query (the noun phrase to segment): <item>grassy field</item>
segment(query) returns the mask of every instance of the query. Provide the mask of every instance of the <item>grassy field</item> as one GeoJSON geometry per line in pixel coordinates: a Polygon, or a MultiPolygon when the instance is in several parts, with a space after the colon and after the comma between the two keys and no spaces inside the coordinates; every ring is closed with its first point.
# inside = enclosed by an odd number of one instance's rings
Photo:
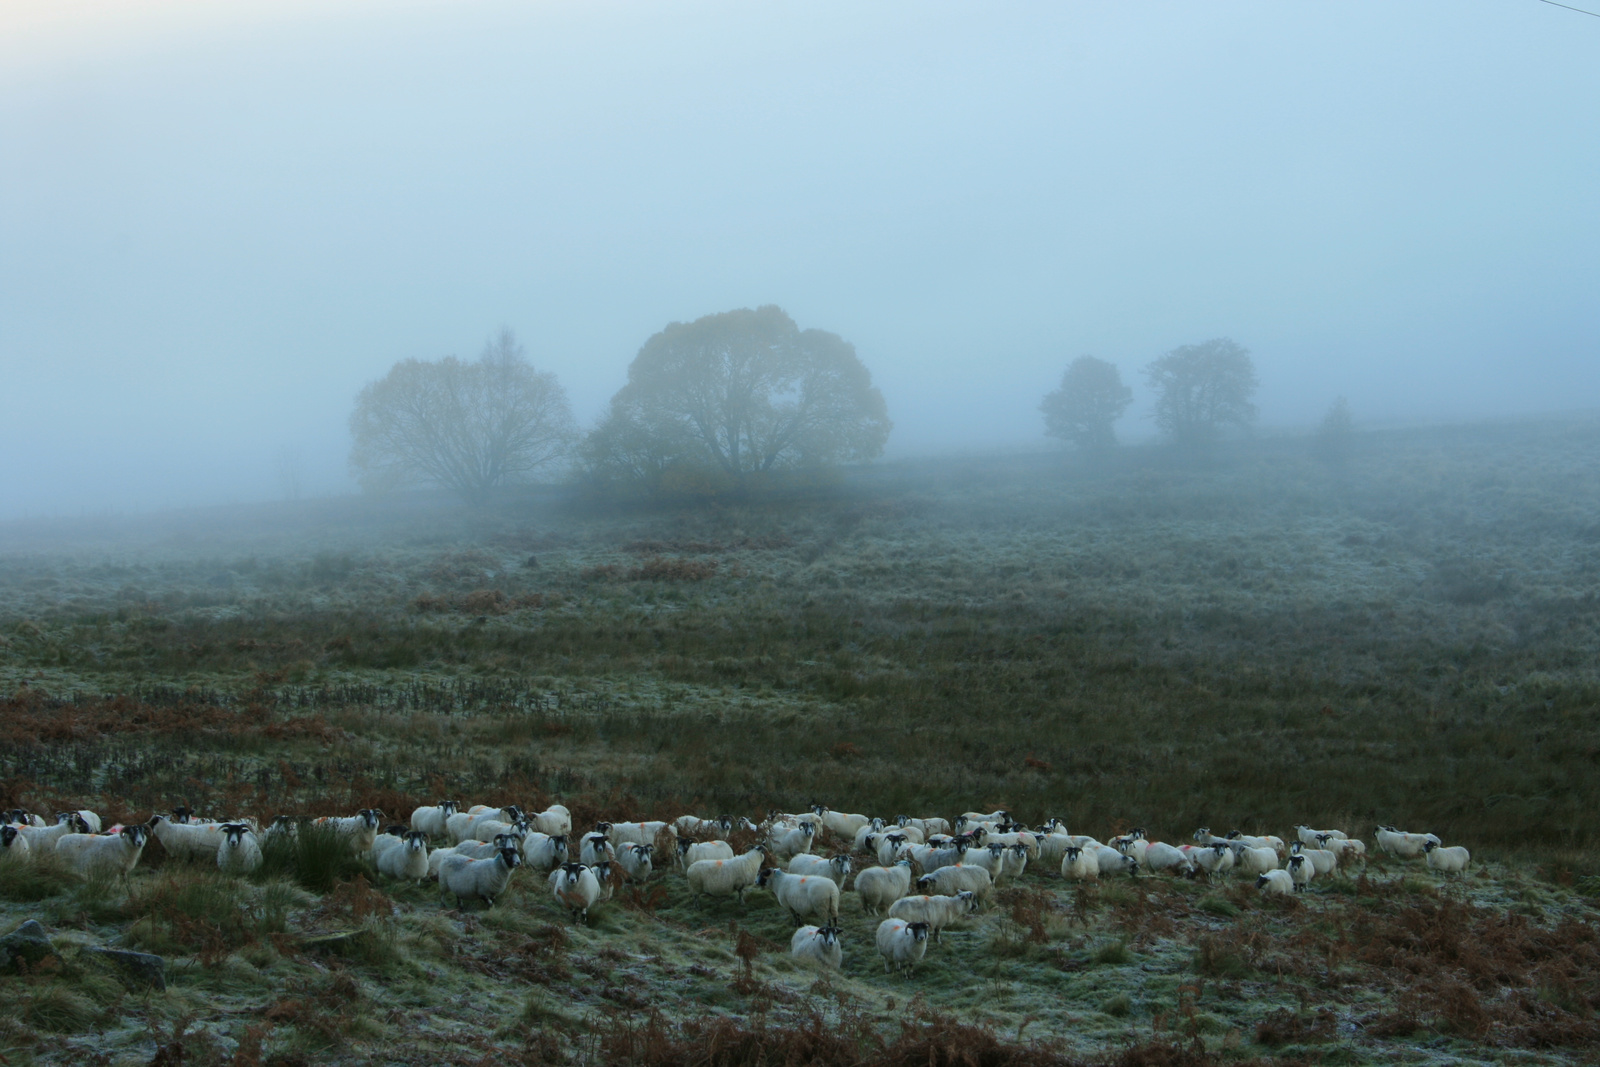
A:
{"type": "Polygon", "coordinates": [[[625,890],[577,929],[531,876],[491,911],[441,909],[434,888],[395,887],[354,866],[314,880],[292,862],[247,881],[167,862],[153,846],[129,886],[81,884],[54,868],[0,869],[1,928],[38,917],[60,948],[52,966],[1,979],[0,1053],[8,1062],[271,1063],[685,1062],[920,1062],[965,1054],[982,1063],[1072,1061],[1585,1062],[1600,1041],[1600,861],[1593,815],[1600,807],[1600,423],[1567,421],[1369,433],[1337,464],[1299,440],[1258,440],[1200,460],[1135,448],[1094,467],[1069,456],[988,457],[881,467],[790,497],[623,510],[549,493],[469,514],[428,498],[333,502],[0,527],[0,807],[83,807],[126,821],[184,802],[212,815],[343,814],[374,805],[396,817],[434,799],[569,805],[579,828],[599,819],[798,810],[815,801],[869,814],[945,814],[1004,807],[1031,824],[1052,816],[1102,838],[1136,824],[1177,842],[1201,825],[1286,835],[1296,823],[1339,826],[1368,839],[1377,821],[1430,832],[1474,850],[1474,876],[1443,887],[1419,865],[1382,864],[1275,905],[1241,884],[1144,879],[1077,891],[1035,870],[932,951],[914,980],[884,977],[860,905],[847,893],[844,973],[823,979],[787,961],[787,920],[764,892],[742,906],[689,901],[678,874],[625,890]],[[107,943],[165,954],[172,982],[166,993],[129,992],[84,950],[107,943]],[[317,937],[355,930],[332,951],[317,937]]]}

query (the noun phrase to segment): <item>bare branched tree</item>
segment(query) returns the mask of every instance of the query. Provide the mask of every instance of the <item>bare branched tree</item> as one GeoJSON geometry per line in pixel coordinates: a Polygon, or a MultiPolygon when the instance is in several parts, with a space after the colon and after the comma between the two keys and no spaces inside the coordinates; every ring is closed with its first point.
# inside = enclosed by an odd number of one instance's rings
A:
{"type": "Polygon", "coordinates": [[[433,362],[408,359],[396,364],[384,378],[363,388],[350,421],[354,441],[350,461],[364,487],[377,490],[431,483],[454,491],[475,503],[496,488],[521,481],[567,456],[577,432],[566,396],[554,374],[533,369],[512,332],[508,328],[488,343],[477,361],[467,362],[452,356],[433,362]]]}

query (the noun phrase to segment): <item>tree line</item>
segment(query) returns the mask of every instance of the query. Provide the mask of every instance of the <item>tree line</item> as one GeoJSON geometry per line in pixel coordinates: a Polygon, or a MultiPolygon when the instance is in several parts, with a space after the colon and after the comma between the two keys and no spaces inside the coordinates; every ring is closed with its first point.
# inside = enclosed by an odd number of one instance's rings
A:
{"type": "MultiPolygon", "coordinates": [[[[851,343],[828,331],[801,328],[779,307],[770,305],[704,316],[690,323],[673,322],[647,340],[629,366],[627,380],[593,428],[580,432],[564,390],[553,373],[536,369],[511,331],[504,330],[487,344],[478,359],[403,360],[360,392],[351,419],[351,464],[365,490],[385,490],[430,485],[449,489],[476,503],[498,489],[568,465],[596,488],[635,494],[737,490],[783,473],[820,471],[881,456],[892,427],[883,397],[851,343]]],[[[1256,374],[1248,351],[1227,337],[1168,351],[1144,369],[1156,394],[1155,423],[1172,441],[1187,445],[1209,445],[1231,424],[1244,426],[1255,418],[1256,374]]],[[[1041,404],[1046,432],[1096,454],[1115,446],[1114,426],[1133,399],[1114,364],[1083,355],[1068,366],[1060,384],[1041,404]]]]}

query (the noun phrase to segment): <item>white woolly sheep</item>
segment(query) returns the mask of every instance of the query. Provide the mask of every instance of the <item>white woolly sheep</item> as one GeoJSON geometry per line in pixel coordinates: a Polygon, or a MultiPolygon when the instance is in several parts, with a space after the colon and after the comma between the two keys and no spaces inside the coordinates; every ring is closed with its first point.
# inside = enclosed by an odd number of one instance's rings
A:
{"type": "Polygon", "coordinates": [[[709,896],[723,896],[736,895],[742,904],[745,891],[757,884],[764,858],[761,848],[753,848],[741,855],[730,859],[713,859],[699,860],[690,864],[686,872],[687,885],[692,894],[703,894],[709,896]]]}
{"type": "Polygon", "coordinates": [[[912,922],[927,922],[934,941],[940,941],[943,927],[977,912],[979,905],[976,895],[969,890],[951,896],[939,895],[914,895],[902,897],[891,904],[888,913],[890,917],[912,922]]]}
{"type": "Polygon", "coordinates": [[[168,815],[157,814],[152,816],[148,826],[170,856],[176,859],[193,859],[214,860],[224,836],[221,824],[175,824],[168,815]]]}
{"type": "Polygon", "coordinates": [[[1060,868],[1068,848],[1077,847],[1081,850],[1082,846],[1075,843],[1070,835],[1062,833],[1049,833],[1038,835],[1039,849],[1036,861],[1046,869],[1056,870],[1060,868]]]}
{"type": "Polygon", "coordinates": [[[908,850],[914,847],[903,832],[896,830],[877,835],[873,843],[876,856],[881,866],[891,865],[907,854],[908,850]]]}
{"type": "Polygon", "coordinates": [[[1200,827],[1193,834],[1193,840],[1202,845],[1206,846],[1220,843],[1225,844],[1231,844],[1230,838],[1214,836],[1209,827],[1200,827]]]}
{"type": "Polygon", "coordinates": [[[763,868],[758,877],[758,887],[769,889],[780,904],[787,910],[798,927],[804,918],[813,917],[836,926],[839,913],[840,892],[837,884],[831,879],[792,874],[779,868],[763,868]]]}
{"type": "Polygon", "coordinates": [[[1467,848],[1460,846],[1445,847],[1433,841],[1427,841],[1424,846],[1427,866],[1443,875],[1454,873],[1460,878],[1464,878],[1471,858],[1467,848]]]}
{"type": "Polygon", "coordinates": [[[149,835],[148,828],[143,823],[120,828],[115,834],[101,835],[75,833],[64,835],[55,841],[55,852],[83,875],[116,874],[125,879],[137,863],[149,835]]]}
{"type": "Polygon", "coordinates": [[[908,827],[914,827],[922,833],[925,840],[936,834],[949,834],[952,828],[948,820],[941,817],[933,817],[921,818],[899,815],[894,820],[895,824],[903,828],[908,827]]]}
{"type": "Polygon", "coordinates": [[[1233,842],[1233,849],[1236,867],[1247,875],[1258,875],[1270,871],[1280,869],[1280,855],[1271,847],[1253,847],[1240,842],[1233,842]]]}
{"type": "MultiPolygon", "coordinates": [[[[1064,879],[1074,881],[1098,880],[1099,870],[1099,863],[1093,854],[1078,846],[1066,846],[1060,865],[1060,871],[1064,879]]],[[[1118,856],[1119,860],[1127,858],[1118,856]]]]}
{"type": "Polygon", "coordinates": [[[600,862],[614,859],[616,854],[605,832],[595,831],[583,836],[580,846],[579,862],[585,866],[593,866],[600,862]]]}
{"type": "Polygon", "coordinates": [[[822,805],[817,805],[813,810],[821,818],[823,827],[846,840],[853,840],[859,830],[873,821],[867,815],[837,812],[822,805]]]}
{"type": "Polygon", "coordinates": [[[550,871],[568,861],[568,838],[566,834],[551,835],[535,830],[530,830],[523,837],[519,846],[524,856],[525,863],[532,869],[542,872],[550,871]]]}
{"type": "Polygon", "coordinates": [[[1307,848],[1326,847],[1319,843],[1319,838],[1337,839],[1342,840],[1348,836],[1342,831],[1336,830],[1317,830],[1301,825],[1296,825],[1295,830],[1298,841],[1307,848]]]}
{"type": "Polygon", "coordinates": [[[443,841],[448,839],[447,828],[447,819],[459,811],[459,802],[454,800],[442,800],[437,805],[417,807],[411,814],[409,822],[412,830],[423,832],[429,835],[430,840],[443,841]]]}
{"type": "Polygon", "coordinates": [[[1256,880],[1256,888],[1264,895],[1290,895],[1295,891],[1296,887],[1289,871],[1278,869],[1273,869],[1261,873],[1256,880]]]}
{"type": "Polygon", "coordinates": [[[875,915],[892,904],[896,900],[909,894],[913,879],[912,862],[908,859],[897,862],[894,866],[866,868],[857,874],[853,888],[861,900],[864,912],[869,915],[875,915]]]}
{"type": "Polygon", "coordinates": [[[1287,854],[1286,846],[1282,839],[1273,835],[1252,836],[1243,834],[1236,830],[1230,830],[1225,838],[1231,843],[1241,843],[1253,848],[1270,848],[1281,857],[1287,854]]]}
{"type": "Polygon", "coordinates": [[[1315,868],[1310,860],[1303,855],[1296,854],[1289,857],[1287,864],[1287,868],[1296,892],[1303,892],[1315,876],[1315,868]]]}
{"type": "Polygon", "coordinates": [[[669,824],[659,821],[637,823],[613,823],[607,833],[608,840],[617,848],[629,843],[655,846],[660,834],[664,832],[675,838],[677,833],[669,824]]]}
{"type": "Polygon", "coordinates": [[[1205,870],[1210,875],[1220,875],[1232,869],[1235,865],[1234,851],[1224,842],[1218,842],[1204,846],[1181,846],[1188,857],[1192,867],[1205,870]]]}
{"type": "Polygon", "coordinates": [[[992,832],[987,835],[984,841],[985,845],[1001,844],[1007,846],[1021,846],[1025,848],[1030,860],[1039,860],[1041,856],[1040,836],[1031,831],[1021,830],[1015,830],[1008,832],[992,832]]]}
{"type": "Polygon", "coordinates": [[[501,808],[491,808],[481,805],[475,805],[466,812],[457,812],[446,818],[446,833],[453,844],[473,838],[472,827],[479,821],[491,820],[513,824],[523,816],[521,810],[514,805],[501,808]]]}
{"type": "Polygon", "coordinates": [[[3,822],[9,825],[44,827],[46,823],[43,818],[24,809],[17,808],[5,812],[3,822]]]}
{"type": "Polygon", "coordinates": [[[574,921],[587,922],[587,912],[602,898],[603,884],[595,869],[579,863],[567,863],[550,873],[549,880],[553,897],[568,908],[574,921]]]}
{"type": "Polygon", "coordinates": [[[940,847],[933,845],[911,846],[907,856],[925,873],[930,873],[946,866],[951,866],[961,862],[968,849],[965,843],[959,842],[949,847],[940,847]]]}
{"type": "Polygon", "coordinates": [[[993,825],[1012,822],[1010,813],[1002,809],[991,813],[965,812],[955,820],[954,829],[958,833],[980,824],[993,825]]]}
{"type": "Polygon", "coordinates": [[[475,820],[468,829],[468,839],[482,841],[491,841],[501,834],[515,834],[520,840],[530,829],[524,819],[513,822],[484,817],[475,820]]]}
{"type": "Polygon", "coordinates": [[[885,973],[897,972],[908,976],[913,973],[915,967],[925,956],[929,932],[928,925],[923,922],[909,923],[903,920],[890,918],[880,923],[876,935],[877,948],[885,961],[885,973]]]}
{"type": "Polygon", "coordinates": [[[426,832],[413,830],[405,833],[397,845],[392,846],[377,853],[375,861],[379,873],[397,880],[420,882],[428,876],[430,868],[426,832]]]}
{"type": "Polygon", "coordinates": [[[790,955],[802,963],[811,963],[837,970],[842,966],[842,949],[839,943],[839,932],[836,926],[823,926],[805,925],[797,929],[791,939],[790,955]]]}
{"type": "Polygon", "coordinates": [[[1425,854],[1425,847],[1430,841],[1437,845],[1443,844],[1441,840],[1433,834],[1417,834],[1400,831],[1392,826],[1378,826],[1375,832],[1375,837],[1380,850],[1403,859],[1413,859],[1421,857],[1425,854]]]}
{"type": "Polygon", "coordinates": [[[222,825],[223,836],[216,853],[216,862],[219,869],[227,873],[240,874],[250,873],[260,868],[263,862],[263,856],[256,835],[247,823],[233,822],[222,825]]]}
{"type": "Polygon", "coordinates": [[[28,859],[31,851],[30,842],[21,834],[19,826],[7,824],[0,827],[0,859],[18,862],[28,859]]]}
{"type": "Polygon", "coordinates": [[[455,895],[458,908],[464,907],[467,900],[482,899],[491,908],[496,898],[502,894],[516,868],[521,865],[521,854],[514,848],[501,848],[492,858],[472,859],[465,856],[455,855],[446,858],[440,866],[438,874],[441,890],[441,903],[447,906],[449,895],[455,895]]]}
{"type": "Polygon", "coordinates": [[[560,804],[552,804],[543,811],[529,817],[527,821],[534,830],[552,837],[570,835],[571,831],[571,816],[567,808],[560,804]]]}
{"type": "Polygon", "coordinates": [[[1291,847],[1291,856],[1298,855],[1306,857],[1312,865],[1316,876],[1328,876],[1334,874],[1339,863],[1337,854],[1330,850],[1308,847],[1297,841],[1291,847]]]}
{"type": "Polygon", "coordinates": [[[987,899],[993,888],[992,878],[986,869],[965,864],[957,864],[940,868],[918,879],[917,886],[921,892],[929,894],[955,895],[963,891],[973,891],[979,898],[987,899]]]}
{"type": "Polygon", "coordinates": [[[721,840],[694,842],[679,840],[679,863],[686,871],[693,863],[705,860],[726,860],[733,859],[735,854],[728,842],[721,840]]]}
{"type": "Polygon", "coordinates": [[[1100,875],[1123,873],[1133,876],[1137,874],[1140,865],[1134,857],[1126,855],[1117,849],[1105,844],[1086,846],[1086,851],[1094,857],[1100,875]]]}
{"type": "Polygon", "coordinates": [[[642,882],[648,880],[653,872],[652,854],[654,846],[648,844],[626,843],[619,847],[617,855],[617,863],[626,878],[632,881],[642,882]]]}
{"type": "Polygon", "coordinates": [[[810,852],[814,842],[816,824],[808,819],[802,819],[794,828],[775,832],[769,840],[768,847],[776,859],[785,861],[795,855],[810,852]]]}
{"type": "Polygon", "coordinates": [[[1129,840],[1125,839],[1122,848],[1125,854],[1130,855],[1138,861],[1141,867],[1152,872],[1171,871],[1178,873],[1193,873],[1193,865],[1189,857],[1181,849],[1163,842],[1152,842],[1139,839],[1129,840]]]}
{"type": "Polygon", "coordinates": [[[102,830],[102,821],[99,815],[92,810],[80,809],[69,814],[77,816],[82,825],[88,826],[87,832],[98,835],[102,830]]]}
{"type": "Polygon", "coordinates": [[[347,837],[351,850],[358,855],[370,852],[383,819],[383,812],[379,809],[362,809],[355,815],[347,817],[328,817],[317,819],[316,824],[330,828],[347,837]]]}
{"type": "Polygon", "coordinates": [[[785,869],[790,873],[830,879],[842,889],[854,867],[849,857],[843,854],[829,858],[808,854],[800,854],[790,859],[785,869]]]}
{"type": "Polygon", "coordinates": [[[875,845],[869,845],[867,841],[868,837],[883,832],[886,828],[886,821],[880,818],[874,818],[867,824],[859,828],[852,837],[852,851],[859,852],[870,852],[875,851],[875,845]]]}
{"type": "Polygon", "coordinates": [[[18,825],[17,828],[33,850],[52,850],[59,839],[69,834],[90,834],[94,833],[83,819],[75,812],[61,812],[56,814],[56,822],[48,826],[36,826],[31,823],[18,825]]]}

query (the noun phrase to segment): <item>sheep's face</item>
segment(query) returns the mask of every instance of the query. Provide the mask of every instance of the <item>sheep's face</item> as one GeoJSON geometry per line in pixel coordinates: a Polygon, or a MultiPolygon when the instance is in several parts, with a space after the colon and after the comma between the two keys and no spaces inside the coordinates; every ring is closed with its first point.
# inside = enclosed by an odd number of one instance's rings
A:
{"type": "Polygon", "coordinates": [[[1316,834],[1316,839],[1320,847],[1326,849],[1330,840],[1332,839],[1332,835],[1327,833],[1316,834]]]}
{"type": "Polygon", "coordinates": [[[250,828],[245,824],[227,824],[222,827],[225,837],[225,841],[228,847],[237,848],[241,846],[243,837],[250,828]]]}
{"type": "Polygon", "coordinates": [[[459,802],[454,800],[443,800],[437,806],[441,814],[447,817],[456,813],[459,809],[459,802]]]}
{"type": "Polygon", "coordinates": [[[428,836],[425,832],[419,831],[410,831],[404,837],[404,847],[414,851],[424,851],[426,848],[428,836]]]}
{"type": "Polygon", "coordinates": [[[19,834],[18,829],[14,826],[10,825],[6,825],[0,828],[0,846],[9,849],[19,834]]]}
{"type": "Polygon", "coordinates": [[[830,948],[837,944],[839,932],[835,927],[830,926],[822,928],[818,931],[818,935],[826,946],[830,948]]]}
{"type": "Polygon", "coordinates": [[[1425,841],[1423,845],[1423,849],[1425,853],[1430,853],[1438,847],[1437,842],[1431,841],[1425,841]]]}
{"type": "Polygon", "coordinates": [[[1193,837],[1195,841],[1204,841],[1211,836],[1209,827],[1200,827],[1194,832],[1193,837]]]}
{"type": "Polygon", "coordinates": [[[1298,871],[1302,869],[1305,863],[1305,858],[1299,855],[1295,855],[1289,859],[1289,866],[1292,871],[1298,871]]]}
{"type": "Polygon", "coordinates": [[[1229,830],[1225,836],[1230,840],[1237,840],[1243,836],[1241,832],[1237,830],[1229,830]]]}
{"type": "Polygon", "coordinates": [[[815,835],[815,824],[810,821],[800,821],[798,828],[800,833],[807,837],[811,837],[815,835]]]}
{"type": "Polygon", "coordinates": [[[498,853],[500,860],[507,868],[514,869],[520,866],[522,861],[520,853],[514,848],[501,848],[498,853]]]}
{"type": "Polygon", "coordinates": [[[380,809],[363,809],[357,813],[364,826],[375,831],[381,823],[383,815],[380,809]]]}
{"type": "Polygon", "coordinates": [[[917,889],[925,893],[935,885],[931,875],[925,875],[917,880],[916,885],[917,889]]]}
{"type": "Polygon", "coordinates": [[[1296,841],[1291,846],[1291,853],[1297,857],[1302,851],[1304,847],[1302,842],[1296,841]]]}
{"type": "Polygon", "coordinates": [[[194,814],[193,810],[189,807],[180,805],[174,808],[171,815],[171,821],[180,824],[187,824],[191,822],[194,814]]]}
{"type": "Polygon", "coordinates": [[[644,844],[634,846],[634,851],[637,856],[642,859],[648,859],[652,858],[654,847],[653,845],[644,844]]]}
{"type": "Polygon", "coordinates": [[[1065,851],[1066,858],[1074,863],[1081,857],[1082,849],[1076,846],[1069,846],[1065,851]]]}
{"type": "Polygon", "coordinates": [[[975,913],[979,907],[976,895],[973,891],[963,891],[957,894],[958,899],[962,900],[964,905],[964,910],[969,913],[975,913]]]}
{"type": "Polygon", "coordinates": [[[1227,846],[1222,844],[1216,844],[1210,847],[1215,857],[1220,860],[1222,857],[1228,850],[1227,846]]]}
{"type": "Polygon", "coordinates": [[[929,935],[930,925],[926,922],[920,921],[909,924],[907,928],[914,941],[920,942],[926,941],[929,935]]]}
{"type": "Polygon", "coordinates": [[[1266,875],[1262,873],[1256,880],[1255,885],[1258,890],[1265,888],[1270,881],[1266,875]]]}
{"type": "Polygon", "coordinates": [[[131,843],[132,847],[138,848],[144,845],[149,835],[149,831],[142,823],[130,826],[126,826],[120,831],[120,835],[131,843]]]}
{"type": "Polygon", "coordinates": [[[757,885],[760,889],[767,887],[776,868],[763,868],[758,874],[757,885]]]}
{"type": "Polygon", "coordinates": [[[827,805],[818,803],[811,805],[809,810],[818,817],[821,818],[830,810],[827,805]]]}

